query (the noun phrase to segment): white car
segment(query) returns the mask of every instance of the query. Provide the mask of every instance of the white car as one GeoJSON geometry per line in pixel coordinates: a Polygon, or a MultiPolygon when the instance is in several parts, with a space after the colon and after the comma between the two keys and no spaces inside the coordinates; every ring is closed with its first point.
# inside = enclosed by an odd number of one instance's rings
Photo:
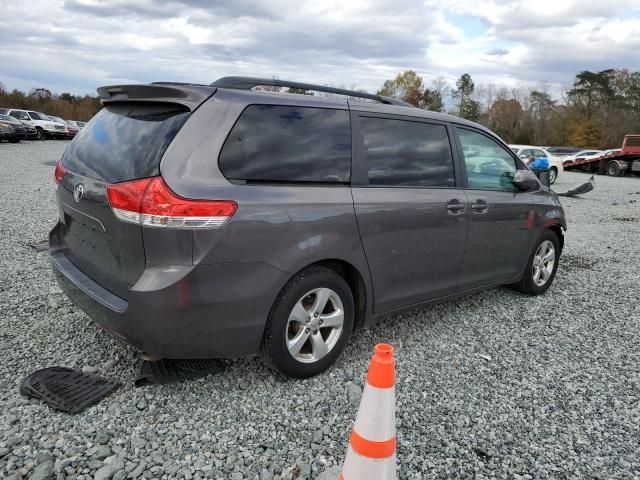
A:
{"type": "Polygon", "coordinates": [[[563,165],[566,166],[573,164],[577,159],[585,159],[596,158],[602,156],[603,152],[599,150],[583,150],[572,155],[567,156],[562,159],[563,165]]]}
{"type": "Polygon", "coordinates": [[[9,109],[7,114],[37,129],[38,139],[53,138],[66,138],[68,133],[66,127],[50,120],[45,114],[39,112],[17,109],[9,109]]]}
{"type": "Polygon", "coordinates": [[[620,147],[615,149],[611,149],[602,151],[602,152],[600,155],[604,157],[605,156],[618,155],[621,151],[620,147]]]}
{"type": "Polygon", "coordinates": [[[550,162],[549,180],[550,184],[554,184],[559,175],[563,170],[563,163],[561,158],[550,153],[543,147],[527,145],[509,145],[510,148],[522,159],[526,161],[533,156],[534,159],[545,158],[550,162]]]}

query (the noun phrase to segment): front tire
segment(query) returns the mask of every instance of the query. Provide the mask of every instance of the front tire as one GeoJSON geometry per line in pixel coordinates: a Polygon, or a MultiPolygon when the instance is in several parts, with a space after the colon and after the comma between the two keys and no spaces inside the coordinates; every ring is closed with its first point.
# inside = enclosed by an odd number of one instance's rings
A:
{"type": "Polygon", "coordinates": [[[558,171],[556,167],[552,167],[549,172],[549,181],[550,185],[554,184],[557,179],[558,173],[558,171]]]}
{"type": "Polygon", "coordinates": [[[540,237],[533,248],[523,276],[517,284],[512,285],[513,288],[525,294],[534,296],[544,294],[552,284],[556,274],[560,257],[560,244],[557,236],[552,230],[546,230],[540,237]]]}
{"type": "Polygon", "coordinates": [[[36,133],[37,131],[37,139],[40,140],[45,140],[46,138],[44,131],[42,128],[37,128],[36,133]]]}
{"type": "Polygon", "coordinates": [[[347,343],[353,329],[354,317],[354,302],[351,290],[345,280],[333,270],[321,266],[305,269],[290,280],[280,293],[273,305],[268,318],[259,354],[268,366],[288,376],[299,378],[311,377],[325,370],[336,361],[347,343]]]}

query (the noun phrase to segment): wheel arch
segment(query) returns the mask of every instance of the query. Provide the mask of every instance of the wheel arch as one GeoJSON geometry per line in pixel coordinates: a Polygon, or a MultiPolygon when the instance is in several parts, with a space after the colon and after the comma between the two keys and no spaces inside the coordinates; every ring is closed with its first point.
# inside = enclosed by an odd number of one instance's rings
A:
{"type": "Polygon", "coordinates": [[[348,283],[353,295],[355,308],[354,329],[362,328],[368,324],[369,312],[371,312],[370,304],[371,298],[371,292],[370,287],[361,271],[351,263],[345,260],[337,258],[327,258],[309,263],[298,269],[290,278],[291,279],[303,271],[311,267],[320,266],[332,270],[342,277],[348,283]]]}
{"type": "Polygon", "coordinates": [[[562,225],[558,223],[555,223],[547,225],[546,229],[551,231],[555,233],[558,239],[560,247],[560,251],[562,251],[564,246],[564,230],[562,225]]]}

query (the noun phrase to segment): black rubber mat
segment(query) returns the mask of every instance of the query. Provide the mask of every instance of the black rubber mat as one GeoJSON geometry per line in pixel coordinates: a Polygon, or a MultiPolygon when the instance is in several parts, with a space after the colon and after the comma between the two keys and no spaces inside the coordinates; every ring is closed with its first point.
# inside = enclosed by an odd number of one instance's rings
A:
{"type": "Polygon", "coordinates": [[[20,393],[25,396],[42,400],[55,409],[70,413],[78,413],[102,399],[118,387],[119,382],[94,375],[86,374],[79,371],[63,367],[50,367],[32,373],[23,380],[20,386],[20,393]]]}
{"type": "Polygon", "coordinates": [[[162,359],[151,361],[142,359],[138,362],[137,369],[137,374],[135,382],[135,386],[142,386],[152,384],[164,384],[178,382],[203,377],[212,374],[220,373],[224,370],[224,366],[221,361],[214,359],[195,359],[191,360],[169,359],[162,359]]]}

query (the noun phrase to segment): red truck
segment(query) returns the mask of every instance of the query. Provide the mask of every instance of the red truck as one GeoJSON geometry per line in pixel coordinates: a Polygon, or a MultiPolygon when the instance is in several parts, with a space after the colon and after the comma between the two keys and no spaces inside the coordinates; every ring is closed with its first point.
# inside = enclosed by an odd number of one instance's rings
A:
{"type": "Polygon", "coordinates": [[[623,141],[622,148],[618,151],[596,157],[586,159],[582,158],[578,158],[571,164],[564,167],[565,170],[581,170],[593,173],[605,174],[618,177],[624,175],[628,172],[640,176],[640,135],[626,135],[623,141]]]}

